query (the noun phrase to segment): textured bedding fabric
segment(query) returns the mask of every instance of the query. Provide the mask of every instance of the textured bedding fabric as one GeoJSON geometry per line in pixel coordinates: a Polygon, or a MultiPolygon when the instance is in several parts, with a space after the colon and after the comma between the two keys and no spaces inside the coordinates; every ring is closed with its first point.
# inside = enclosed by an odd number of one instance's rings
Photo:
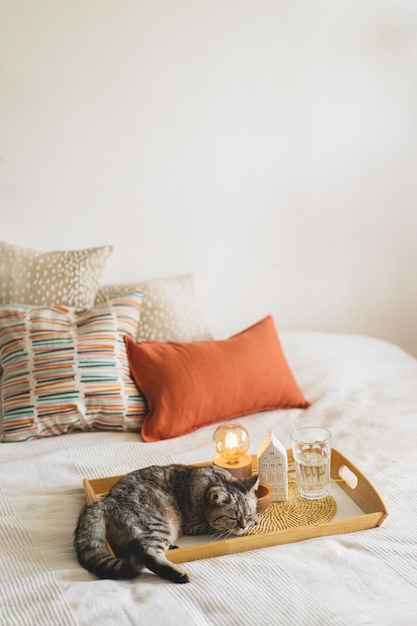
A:
{"type": "Polygon", "coordinates": [[[134,581],[99,581],[78,565],[73,548],[73,532],[84,498],[82,479],[121,474],[154,463],[205,461],[213,457],[212,425],[179,438],[146,444],[135,433],[81,433],[35,441],[0,445],[0,625],[116,625],[141,624],[196,626],[259,624],[294,626],[415,625],[417,612],[417,361],[394,345],[367,337],[313,333],[291,332],[281,334],[283,349],[301,389],[311,404],[310,408],[266,412],[238,419],[249,430],[252,454],[271,428],[288,448],[292,429],[305,425],[322,425],[332,430],[334,447],[344,454],[370,479],[385,501],[390,515],[379,528],[187,563],[193,581],[185,586],[169,583],[146,571],[134,581]]]}

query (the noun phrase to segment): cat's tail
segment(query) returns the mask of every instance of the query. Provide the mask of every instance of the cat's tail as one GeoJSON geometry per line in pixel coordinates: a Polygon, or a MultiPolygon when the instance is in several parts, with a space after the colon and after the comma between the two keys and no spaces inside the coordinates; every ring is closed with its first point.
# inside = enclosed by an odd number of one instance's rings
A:
{"type": "Polygon", "coordinates": [[[106,532],[105,509],[103,502],[98,502],[85,505],[81,511],[75,532],[75,537],[74,542],[79,562],[83,567],[100,578],[111,579],[128,579],[133,578],[139,575],[142,567],[138,559],[133,559],[129,551],[125,558],[118,558],[111,555],[108,550],[106,544],[106,532]]]}

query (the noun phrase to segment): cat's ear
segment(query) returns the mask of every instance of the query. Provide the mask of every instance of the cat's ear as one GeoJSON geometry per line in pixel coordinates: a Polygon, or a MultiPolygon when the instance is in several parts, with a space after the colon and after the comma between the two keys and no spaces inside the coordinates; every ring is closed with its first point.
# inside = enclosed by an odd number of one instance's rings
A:
{"type": "Polygon", "coordinates": [[[220,506],[226,504],[230,502],[230,496],[228,492],[222,487],[214,486],[209,489],[207,493],[208,501],[209,499],[210,504],[220,506]]]}
{"type": "Polygon", "coordinates": [[[252,475],[252,476],[242,479],[247,491],[255,493],[257,491],[259,484],[259,476],[257,475],[252,475]]]}

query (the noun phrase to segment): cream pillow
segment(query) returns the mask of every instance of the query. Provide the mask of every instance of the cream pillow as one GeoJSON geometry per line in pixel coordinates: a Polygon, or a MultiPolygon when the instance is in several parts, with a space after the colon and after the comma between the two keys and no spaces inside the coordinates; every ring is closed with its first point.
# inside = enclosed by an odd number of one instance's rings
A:
{"type": "Polygon", "coordinates": [[[95,297],[106,262],[113,249],[111,245],[81,250],[41,252],[0,241],[0,304],[21,304],[51,306],[58,304],[73,307],[79,310],[93,306],[95,297]]]}
{"type": "Polygon", "coordinates": [[[96,305],[114,298],[138,290],[142,292],[143,301],[137,337],[138,341],[159,341],[163,342],[174,341],[186,342],[213,339],[201,318],[195,292],[193,274],[185,275],[162,279],[157,279],[141,282],[125,284],[115,284],[101,287],[96,294],[96,305]]]}

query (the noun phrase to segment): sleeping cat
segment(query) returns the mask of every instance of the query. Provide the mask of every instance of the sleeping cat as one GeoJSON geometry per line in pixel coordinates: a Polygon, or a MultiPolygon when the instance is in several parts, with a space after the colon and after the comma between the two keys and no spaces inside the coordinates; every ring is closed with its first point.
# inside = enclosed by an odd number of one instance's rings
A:
{"type": "Polygon", "coordinates": [[[189,582],[189,576],[183,568],[169,561],[165,555],[165,551],[172,548],[180,535],[216,534],[220,537],[230,535],[240,535],[257,522],[257,503],[256,492],[259,481],[258,475],[243,479],[235,479],[230,472],[215,466],[193,466],[176,464],[164,466],[153,466],[131,472],[117,482],[102,501],[85,505],[80,514],[75,532],[75,546],[80,564],[98,577],[116,579],[137,577],[144,566],[161,577],[177,583],[189,582]],[[106,536],[116,556],[110,556],[105,544],[106,536]]]}

